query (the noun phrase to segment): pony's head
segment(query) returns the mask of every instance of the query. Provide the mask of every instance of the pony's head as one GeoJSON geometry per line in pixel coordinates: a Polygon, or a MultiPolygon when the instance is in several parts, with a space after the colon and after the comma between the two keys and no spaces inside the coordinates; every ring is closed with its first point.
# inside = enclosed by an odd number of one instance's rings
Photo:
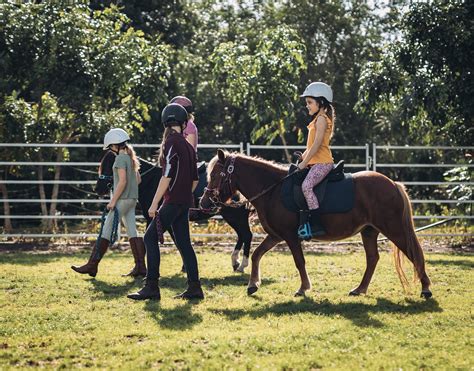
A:
{"type": "Polygon", "coordinates": [[[228,153],[218,148],[217,155],[209,162],[208,171],[208,184],[200,201],[200,208],[208,210],[214,210],[221,206],[231,199],[237,190],[235,182],[234,171],[234,164],[236,156],[228,153]]]}
{"type": "Polygon", "coordinates": [[[103,157],[100,164],[98,174],[99,172],[99,176],[97,180],[95,188],[95,192],[100,196],[104,196],[109,192],[113,185],[113,166],[115,159],[116,155],[112,150],[108,150],[103,157]]]}

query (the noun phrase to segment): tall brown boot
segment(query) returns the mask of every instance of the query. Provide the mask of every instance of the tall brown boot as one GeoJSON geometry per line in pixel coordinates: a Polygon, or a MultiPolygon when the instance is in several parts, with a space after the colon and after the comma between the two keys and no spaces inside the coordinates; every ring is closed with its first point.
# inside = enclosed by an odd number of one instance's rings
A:
{"type": "Polygon", "coordinates": [[[141,237],[134,237],[129,240],[132,252],[134,259],[135,265],[129,273],[122,275],[123,276],[131,276],[135,277],[142,276],[146,276],[145,252],[145,248],[143,240],[141,237]]]}
{"type": "Polygon", "coordinates": [[[95,277],[97,273],[99,263],[102,258],[106,252],[108,248],[110,243],[107,239],[101,238],[97,249],[97,243],[94,247],[88,262],[84,265],[80,266],[70,266],[73,270],[81,274],[88,274],[93,277],[95,277]]]}

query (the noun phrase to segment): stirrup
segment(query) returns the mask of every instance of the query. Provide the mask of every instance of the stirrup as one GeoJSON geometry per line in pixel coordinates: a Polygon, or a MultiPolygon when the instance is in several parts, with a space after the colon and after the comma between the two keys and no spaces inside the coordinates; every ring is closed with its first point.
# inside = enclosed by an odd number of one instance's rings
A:
{"type": "Polygon", "coordinates": [[[300,227],[298,229],[298,237],[304,240],[310,240],[312,236],[312,232],[310,223],[308,222],[304,223],[306,224],[300,225],[300,227]]]}

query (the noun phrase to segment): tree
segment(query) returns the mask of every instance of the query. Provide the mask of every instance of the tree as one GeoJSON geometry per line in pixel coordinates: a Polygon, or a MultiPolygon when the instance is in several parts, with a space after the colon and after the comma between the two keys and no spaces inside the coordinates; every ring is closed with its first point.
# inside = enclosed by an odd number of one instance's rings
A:
{"type": "MultiPolygon", "coordinates": [[[[247,107],[251,118],[256,124],[252,132],[252,139],[257,140],[261,138],[270,144],[277,136],[286,144],[285,134],[291,130],[290,125],[294,119],[294,106],[298,98],[298,88],[296,84],[305,64],[303,59],[304,45],[293,30],[285,26],[280,26],[275,29],[268,30],[261,36],[261,40],[253,51],[246,45],[236,45],[232,42],[224,43],[217,48],[213,56],[214,66],[214,73],[216,84],[222,87],[224,96],[234,105],[243,105],[247,107]]],[[[291,160],[288,152],[286,157],[291,160]]]]}
{"type": "Polygon", "coordinates": [[[379,118],[382,131],[390,127],[392,137],[419,144],[471,145],[473,138],[474,90],[472,61],[474,57],[474,50],[472,28],[472,14],[474,7],[472,3],[453,0],[445,0],[431,3],[412,3],[408,11],[398,24],[401,38],[387,47],[379,60],[367,63],[361,76],[362,85],[359,94],[359,110],[379,118]]]}
{"type": "MultiPolygon", "coordinates": [[[[81,5],[66,7],[49,4],[9,5],[0,6],[0,43],[2,54],[0,65],[0,104],[2,117],[18,124],[23,130],[25,141],[67,143],[78,140],[82,137],[92,134],[97,141],[109,127],[121,127],[140,131],[144,122],[151,120],[149,113],[151,107],[159,106],[166,101],[166,89],[169,76],[168,49],[156,41],[145,39],[143,33],[127,26],[130,21],[114,7],[92,13],[88,7],[81,5]]],[[[67,151],[43,151],[41,160],[49,159],[60,163],[67,158],[67,151]]],[[[55,180],[61,176],[61,166],[55,166],[51,171],[55,180]]],[[[55,199],[60,188],[57,183],[51,190],[51,198],[55,199]]],[[[51,202],[49,214],[54,215],[56,211],[56,202],[51,202]]],[[[40,197],[46,199],[46,191],[40,186],[40,197]]],[[[37,170],[39,179],[44,176],[42,167],[37,170]]],[[[8,141],[8,133],[3,133],[2,141],[8,141]]],[[[43,214],[46,207],[43,203],[43,214]]]]}

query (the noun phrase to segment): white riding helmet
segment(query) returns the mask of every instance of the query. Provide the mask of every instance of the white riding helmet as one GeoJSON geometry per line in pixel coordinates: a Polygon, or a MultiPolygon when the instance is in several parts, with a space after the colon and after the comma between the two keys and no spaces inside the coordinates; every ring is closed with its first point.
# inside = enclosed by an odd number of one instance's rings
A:
{"type": "Polygon", "coordinates": [[[306,88],[302,95],[300,97],[304,98],[305,97],[323,97],[327,99],[330,103],[332,103],[333,97],[333,93],[331,87],[325,83],[321,82],[314,82],[310,84],[306,87],[306,88]]]}
{"type": "Polygon", "coordinates": [[[110,145],[115,144],[119,144],[130,140],[128,133],[124,130],[120,128],[114,128],[109,130],[106,134],[104,138],[104,145],[103,149],[106,150],[110,145]]]}

